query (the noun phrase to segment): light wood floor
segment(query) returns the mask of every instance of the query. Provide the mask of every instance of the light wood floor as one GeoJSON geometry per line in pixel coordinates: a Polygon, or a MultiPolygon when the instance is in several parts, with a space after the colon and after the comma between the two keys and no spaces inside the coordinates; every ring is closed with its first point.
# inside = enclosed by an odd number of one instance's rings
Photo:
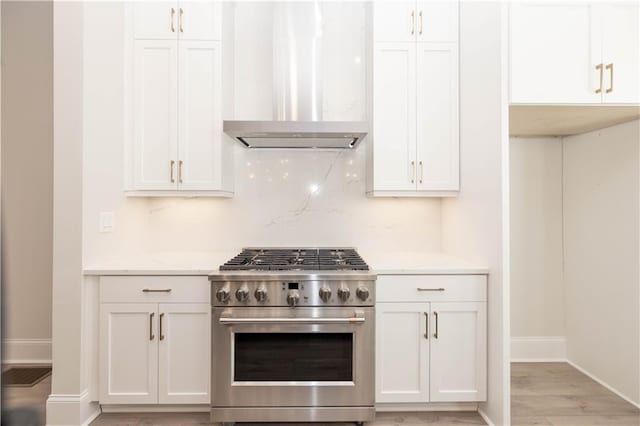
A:
{"type": "MultiPolygon", "coordinates": [[[[615,425],[640,426],[640,411],[608,390],[565,363],[512,363],[512,425],[605,426],[615,425]]],[[[437,413],[379,413],[371,426],[407,426],[430,425],[434,426],[455,425],[484,425],[484,422],[477,413],[461,413],[439,412],[437,413]]],[[[93,422],[91,426],[121,426],[158,425],[187,426],[209,424],[206,412],[196,414],[103,414],[93,422]]],[[[28,407],[36,411],[44,424],[44,412],[46,399],[50,391],[51,381],[50,377],[32,388],[4,388],[3,393],[3,409],[22,407],[28,407]]]]}

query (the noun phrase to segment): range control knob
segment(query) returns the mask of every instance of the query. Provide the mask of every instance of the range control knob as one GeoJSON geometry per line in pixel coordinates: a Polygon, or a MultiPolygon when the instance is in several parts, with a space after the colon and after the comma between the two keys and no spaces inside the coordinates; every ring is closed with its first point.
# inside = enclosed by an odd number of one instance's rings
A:
{"type": "Polygon", "coordinates": [[[229,288],[225,286],[217,290],[216,295],[216,299],[221,303],[228,303],[230,298],[230,292],[229,288]]]}
{"type": "Polygon", "coordinates": [[[348,287],[344,286],[342,286],[338,289],[337,294],[341,301],[345,302],[349,299],[350,295],[350,291],[348,287]]]}
{"type": "Polygon", "coordinates": [[[299,303],[300,296],[298,290],[290,290],[287,296],[286,300],[289,306],[294,307],[299,303]]]}
{"type": "Polygon", "coordinates": [[[257,301],[261,303],[266,301],[267,297],[267,291],[265,287],[260,287],[255,291],[254,295],[257,301]]]}
{"type": "Polygon", "coordinates": [[[239,302],[245,302],[248,300],[249,296],[249,291],[247,287],[247,286],[242,285],[239,289],[236,290],[236,297],[239,302]]]}
{"type": "Polygon", "coordinates": [[[328,287],[324,286],[319,289],[319,296],[323,302],[327,302],[330,300],[331,296],[331,289],[328,287]]]}
{"type": "Polygon", "coordinates": [[[363,286],[359,286],[356,291],[356,293],[357,297],[363,301],[365,301],[367,300],[369,296],[369,292],[368,288],[363,286]]]}

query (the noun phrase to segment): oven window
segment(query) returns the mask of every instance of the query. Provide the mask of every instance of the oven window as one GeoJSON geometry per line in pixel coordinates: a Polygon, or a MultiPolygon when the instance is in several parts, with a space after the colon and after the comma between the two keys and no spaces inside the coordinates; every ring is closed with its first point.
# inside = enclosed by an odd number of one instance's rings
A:
{"type": "Polygon", "coordinates": [[[353,333],[235,333],[234,368],[234,381],[353,381],[353,333]]]}

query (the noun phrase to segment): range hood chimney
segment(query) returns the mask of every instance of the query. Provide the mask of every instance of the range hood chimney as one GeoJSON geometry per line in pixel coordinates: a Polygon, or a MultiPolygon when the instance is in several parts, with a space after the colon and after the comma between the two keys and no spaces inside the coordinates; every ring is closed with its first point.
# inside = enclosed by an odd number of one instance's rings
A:
{"type": "Polygon", "coordinates": [[[227,120],[223,122],[223,131],[248,148],[320,148],[343,149],[354,148],[368,133],[368,122],[323,121],[322,48],[323,50],[322,17],[319,0],[298,2],[275,2],[273,17],[273,110],[272,121],[247,121],[227,120]]]}

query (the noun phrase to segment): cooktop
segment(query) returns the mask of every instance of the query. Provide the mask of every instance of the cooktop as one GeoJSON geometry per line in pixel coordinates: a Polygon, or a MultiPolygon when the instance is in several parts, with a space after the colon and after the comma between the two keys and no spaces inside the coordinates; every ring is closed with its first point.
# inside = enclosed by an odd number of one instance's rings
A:
{"type": "Polygon", "coordinates": [[[353,248],[244,248],[241,253],[219,267],[220,271],[233,271],[250,270],[273,271],[298,270],[302,271],[311,270],[332,270],[337,271],[360,270],[368,271],[369,267],[353,248]]]}

